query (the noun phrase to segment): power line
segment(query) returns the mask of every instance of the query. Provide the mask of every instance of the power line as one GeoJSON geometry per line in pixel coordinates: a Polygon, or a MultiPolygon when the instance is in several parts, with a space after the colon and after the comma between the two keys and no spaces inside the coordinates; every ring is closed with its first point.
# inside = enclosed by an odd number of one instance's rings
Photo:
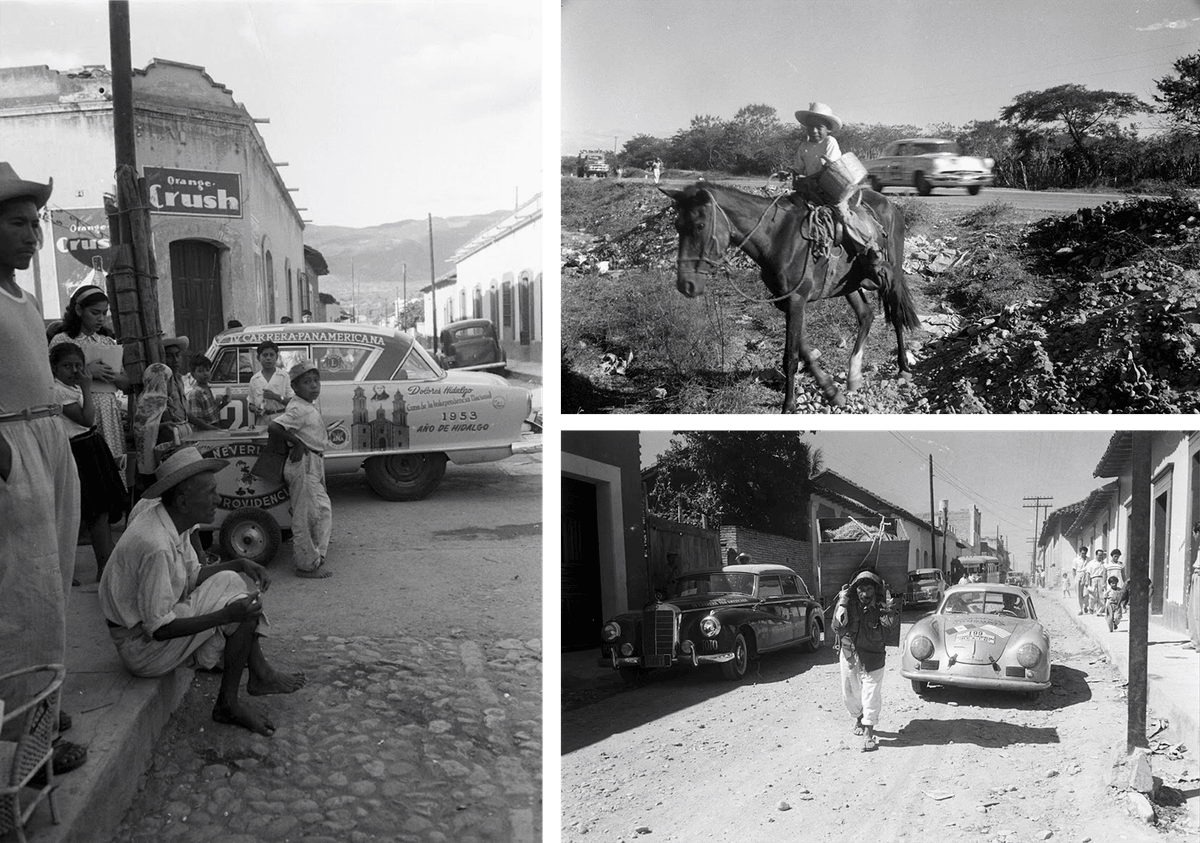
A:
{"type": "MultiPolygon", "coordinates": [[[[971,489],[966,483],[953,476],[947,469],[935,467],[934,473],[954,489],[971,499],[981,501],[1000,509],[1016,509],[1012,505],[1004,504],[971,489]]],[[[889,431],[890,435],[918,457],[924,462],[927,456],[917,447],[894,431],[889,431]]],[[[998,519],[1011,527],[1021,530],[1027,529],[1029,524],[1023,524],[1005,516],[1003,512],[994,512],[998,519]]]]}

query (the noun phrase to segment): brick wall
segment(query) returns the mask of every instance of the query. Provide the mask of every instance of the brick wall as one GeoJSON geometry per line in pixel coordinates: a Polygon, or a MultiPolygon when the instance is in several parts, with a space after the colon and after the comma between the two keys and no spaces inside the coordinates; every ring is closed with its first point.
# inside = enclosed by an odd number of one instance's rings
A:
{"type": "Polygon", "coordinates": [[[815,585],[811,544],[806,542],[735,526],[724,527],[720,528],[721,553],[724,559],[727,549],[733,549],[737,553],[749,553],[754,563],[765,563],[786,565],[799,573],[811,590],[815,585]]]}

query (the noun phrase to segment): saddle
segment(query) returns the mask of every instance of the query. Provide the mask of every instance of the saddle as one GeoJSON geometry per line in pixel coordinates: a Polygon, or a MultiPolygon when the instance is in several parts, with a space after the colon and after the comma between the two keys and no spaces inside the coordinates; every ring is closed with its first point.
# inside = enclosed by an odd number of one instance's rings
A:
{"type": "Polygon", "coordinates": [[[859,286],[865,290],[874,291],[889,284],[890,267],[883,258],[887,235],[871,208],[861,201],[861,192],[855,191],[847,202],[848,216],[844,219],[834,206],[817,201],[806,191],[799,191],[788,197],[798,213],[802,213],[801,236],[810,243],[812,259],[819,265],[824,264],[822,272],[828,285],[840,258],[845,258],[847,265],[861,259],[866,270],[859,286]],[[873,241],[878,247],[878,258],[873,262],[867,261],[866,246],[873,241]]]}

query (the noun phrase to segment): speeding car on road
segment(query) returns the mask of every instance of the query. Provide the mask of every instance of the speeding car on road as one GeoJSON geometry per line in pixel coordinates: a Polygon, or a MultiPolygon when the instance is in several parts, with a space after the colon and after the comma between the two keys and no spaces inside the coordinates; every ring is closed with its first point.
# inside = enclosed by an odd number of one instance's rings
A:
{"type": "Polygon", "coordinates": [[[901,675],[911,681],[913,690],[923,696],[931,684],[1022,692],[1033,698],[1050,686],[1050,642],[1048,633],[1038,619],[1030,593],[1023,588],[997,583],[980,583],[954,586],[947,589],[935,612],[912,625],[901,647],[901,675]]]}
{"type": "Polygon", "coordinates": [[[993,184],[994,159],[963,155],[955,141],[937,138],[907,138],[892,142],[885,148],[883,156],[866,162],[870,187],[877,192],[888,186],[915,188],[920,195],[927,196],[936,188],[965,188],[970,195],[977,195],[982,188],[993,184]]]}
{"type": "Polygon", "coordinates": [[[649,603],[642,611],[618,615],[607,622],[601,630],[601,657],[598,664],[618,670],[623,680],[634,685],[651,669],[682,665],[720,665],[726,678],[735,681],[745,677],[751,660],[763,653],[799,644],[810,653],[819,646],[824,628],[822,609],[796,571],[779,564],[746,564],[690,573],[679,577],[669,597],[649,603]]]}

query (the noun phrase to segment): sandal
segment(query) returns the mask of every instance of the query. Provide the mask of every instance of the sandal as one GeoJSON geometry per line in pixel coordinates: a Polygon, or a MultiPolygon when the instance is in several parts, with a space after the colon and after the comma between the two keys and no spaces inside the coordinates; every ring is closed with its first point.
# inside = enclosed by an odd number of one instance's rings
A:
{"type": "Polygon", "coordinates": [[[70,715],[64,712],[60,711],[58,718],[58,727],[57,731],[60,733],[70,730],[72,727],[72,719],[70,715]]]}
{"type": "Polygon", "coordinates": [[[865,738],[862,748],[862,752],[870,752],[878,749],[878,742],[876,737],[872,734],[865,738]]]}
{"type": "Polygon", "coordinates": [[[862,723],[861,714],[856,720],[853,732],[854,735],[859,736],[864,735],[864,727],[862,723]]]}

